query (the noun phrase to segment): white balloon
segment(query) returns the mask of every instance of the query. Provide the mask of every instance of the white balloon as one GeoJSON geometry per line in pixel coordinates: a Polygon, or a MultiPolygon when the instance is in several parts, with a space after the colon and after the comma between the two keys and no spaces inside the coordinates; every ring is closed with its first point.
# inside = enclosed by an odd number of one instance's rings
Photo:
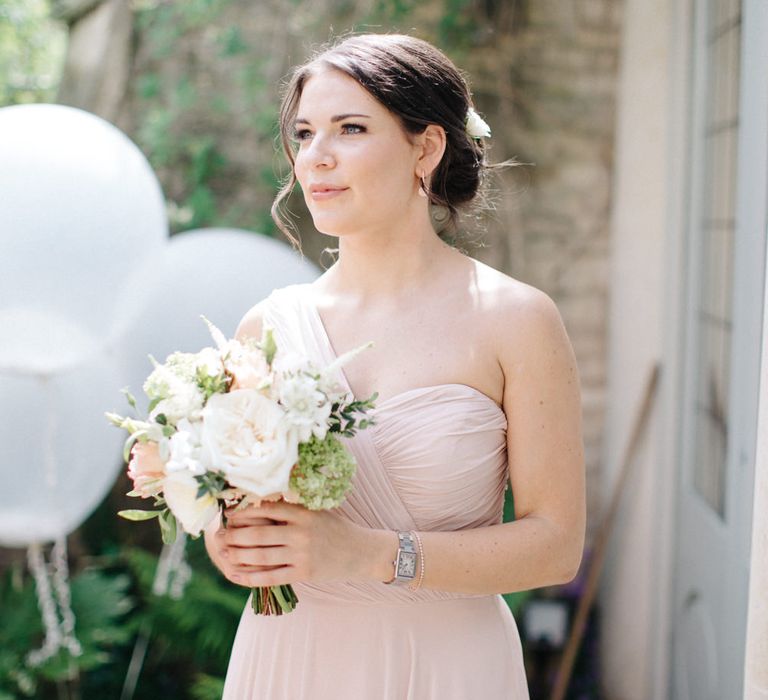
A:
{"type": "Polygon", "coordinates": [[[120,448],[125,436],[108,423],[104,415],[105,409],[124,411],[122,395],[118,392],[125,384],[117,372],[115,358],[102,356],[53,376],[41,376],[13,374],[0,375],[0,545],[13,547],[53,540],[74,530],[98,504],[113,483],[122,464],[120,448]]]}
{"type": "Polygon", "coordinates": [[[158,252],[167,240],[168,230],[164,199],[156,177],[142,152],[118,129],[101,118],[81,110],[60,105],[36,104],[0,108],[0,307],[54,313],[82,324],[102,340],[113,315],[114,303],[125,276],[147,256],[158,252]]]}
{"type": "Polygon", "coordinates": [[[123,331],[116,335],[118,351],[125,363],[129,385],[138,399],[141,386],[152,368],[147,354],[152,355],[161,362],[173,351],[195,352],[213,343],[206,325],[199,316],[204,315],[228,337],[232,337],[240,320],[246,311],[277,287],[315,280],[319,273],[318,268],[285,244],[262,235],[235,229],[201,229],[174,235],[164,251],[135,272],[123,293],[118,313],[118,322],[123,331]]]}

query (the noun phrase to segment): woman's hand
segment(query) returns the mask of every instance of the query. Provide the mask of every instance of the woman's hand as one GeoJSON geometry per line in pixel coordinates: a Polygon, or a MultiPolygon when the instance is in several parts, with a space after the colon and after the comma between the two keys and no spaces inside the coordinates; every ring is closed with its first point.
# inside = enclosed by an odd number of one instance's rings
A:
{"type": "Polygon", "coordinates": [[[228,526],[219,528],[214,538],[221,569],[227,579],[242,586],[257,587],[290,584],[296,582],[317,582],[331,580],[358,580],[368,578],[370,552],[368,535],[377,532],[357,525],[331,511],[311,511],[302,506],[281,501],[273,502],[264,501],[259,507],[251,505],[239,510],[230,509],[225,511],[228,526]]]}

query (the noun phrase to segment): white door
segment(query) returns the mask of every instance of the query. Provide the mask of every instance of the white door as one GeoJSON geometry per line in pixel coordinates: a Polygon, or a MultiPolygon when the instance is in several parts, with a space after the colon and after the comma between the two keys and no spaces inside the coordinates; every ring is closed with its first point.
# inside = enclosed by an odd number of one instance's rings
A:
{"type": "Polygon", "coordinates": [[[765,243],[766,190],[754,191],[754,181],[765,183],[766,154],[768,65],[765,60],[767,0],[698,0],[692,3],[694,29],[691,79],[686,306],[681,417],[680,481],[678,491],[672,636],[672,697],[676,700],[739,700],[742,696],[760,348],[765,243]]]}

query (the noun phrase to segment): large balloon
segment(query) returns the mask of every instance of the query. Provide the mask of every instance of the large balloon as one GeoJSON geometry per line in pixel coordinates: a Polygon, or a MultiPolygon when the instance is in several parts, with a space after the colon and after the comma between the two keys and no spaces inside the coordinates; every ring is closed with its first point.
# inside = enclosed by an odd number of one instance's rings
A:
{"type": "Polygon", "coordinates": [[[113,483],[121,463],[119,451],[124,437],[105,420],[104,410],[122,409],[119,390],[125,385],[115,368],[115,358],[104,355],[56,375],[0,375],[0,529],[0,544],[7,546],[23,546],[32,542],[49,542],[74,530],[98,504],[113,483]]]}
{"type": "Polygon", "coordinates": [[[129,384],[137,395],[144,380],[151,370],[148,353],[161,361],[174,350],[193,352],[213,343],[209,331],[200,316],[204,315],[230,338],[233,334],[239,321],[246,311],[277,287],[314,280],[320,272],[315,265],[303,259],[286,244],[249,231],[213,228],[196,230],[175,235],[163,252],[135,271],[122,294],[118,317],[121,330],[115,332],[117,351],[123,360],[129,384]]]}
{"type": "Polygon", "coordinates": [[[122,433],[107,423],[103,412],[128,410],[118,389],[128,385],[138,396],[144,379],[151,370],[148,353],[162,360],[173,350],[194,351],[212,343],[201,313],[230,335],[246,310],[278,286],[315,279],[319,271],[284,244],[250,232],[224,229],[198,230],[168,238],[163,196],[154,175],[140,151],[116,128],[87,112],[54,105],[32,105],[0,109],[0,376],[0,544],[17,546],[60,539],[80,525],[110,487],[121,464],[122,433]]]}
{"type": "Polygon", "coordinates": [[[124,276],[167,242],[168,228],[164,200],[157,178],[140,150],[117,128],[93,114],[62,105],[36,104],[0,108],[0,307],[55,313],[77,321],[100,337],[112,318],[114,304],[124,276]]]}
{"type": "Polygon", "coordinates": [[[84,520],[113,483],[119,467],[122,435],[105,421],[104,411],[120,405],[119,389],[125,385],[109,334],[125,276],[166,247],[168,230],[164,201],[156,176],[138,148],[116,128],[97,116],[77,109],[56,105],[38,104],[0,108],[0,543],[12,546],[63,538],[84,520]]]}

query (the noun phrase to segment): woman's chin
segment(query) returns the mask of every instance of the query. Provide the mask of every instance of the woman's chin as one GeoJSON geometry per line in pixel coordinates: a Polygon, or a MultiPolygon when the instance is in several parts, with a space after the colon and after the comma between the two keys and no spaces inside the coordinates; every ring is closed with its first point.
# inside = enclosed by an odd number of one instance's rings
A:
{"type": "Polygon", "coordinates": [[[343,236],[351,232],[352,228],[347,222],[335,221],[329,220],[329,217],[318,217],[313,219],[314,226],[317,231],[325,235],[337,237],[343,236]]]}

